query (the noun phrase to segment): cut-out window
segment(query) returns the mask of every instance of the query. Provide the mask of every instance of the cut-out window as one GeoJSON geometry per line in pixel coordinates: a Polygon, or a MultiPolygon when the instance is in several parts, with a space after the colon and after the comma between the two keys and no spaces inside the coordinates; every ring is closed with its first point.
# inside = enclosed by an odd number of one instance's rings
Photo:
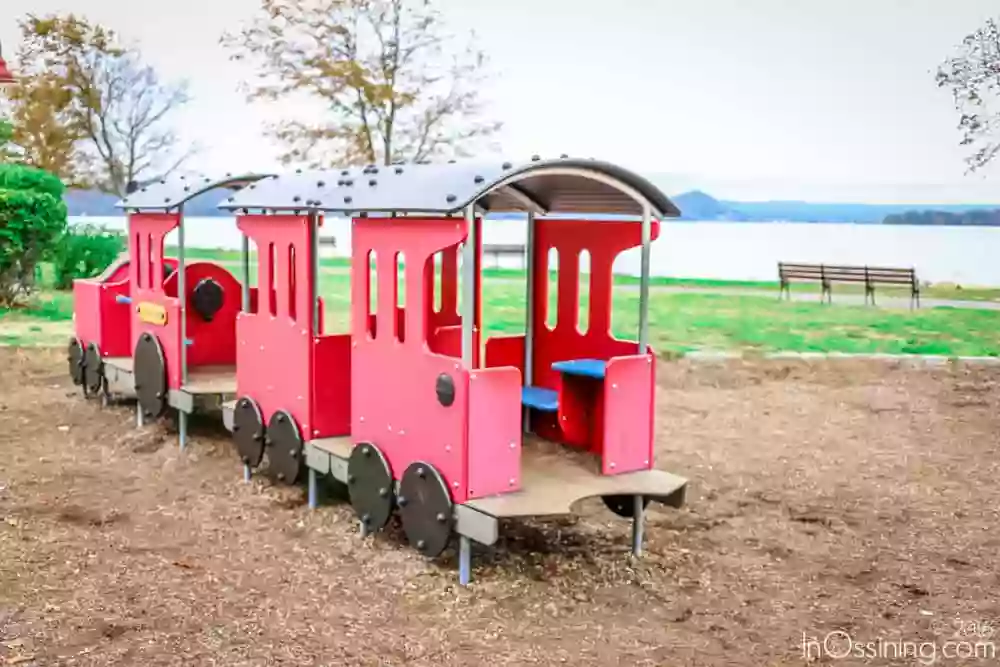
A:
{"type": "Polygon", "coordinates": [[[162,276],[161,279],[161,283],[153,282],[156,280],[153,274],[153,259],[152,238],[152,234],[146,234],[146,250],[144,264],[144,268],[147,273],[147,278],[146,283],[149,288],[153,288],[158,284],[162,284],[162,276]]]}
{"type": "Polygon", "coordinates": [[[443,253],[439,251],[432,256],[431,261],[433,262],[432,271],[431,289],[433,292],[433,309],[435,313],[441,313],[442,309],[443,277],[442,277],[443,253]]]}
{"type": "MultiPolygon", "coordinates": [[[[254,288],[258,288],[257,299],[251,298],[247,306],[248,312],[253,313],[258,312],[259,299],[260,299],[258,274],[259,268],[257,263],[258,255],[256,242],[251,238],[248,237],[248,251],[246,260],[248,264],[247,271],[248,288],[252,291],[254,288]]],[[[240,269],[242,281],[243,268],[241,265],[240,269]]]]}
{"type": "Polygon", "coordinates": [[[590,252],[585,249],[580,252],[578,261],[579,271],[579,299],[578,322],[577,327],[580,334],[586,334],[589,328],[590,304],[590,252]]]}
{"type": "MultiPolygon", "coordinates": [[[[395,277],[394,286],[396,294],[395,302],[398,309],[403,310],[406,304],[405,293],[406,288],[405,273],[405,256],[403,252],[398,252],[395,256],[395,277]]],[[[396,337],[399,342],[405,342],[405,331],[403,322],[401,317],[397,313],[396,320],[396,337]]]]}
{"type": "Polygon", "coordinates": [[[457,245],[456,252],[456,304],[459,317],[463,313],[463,309],[465,301],[465,293],[464,286],[465,284],[463,272],[464,262],[464,251],[465,243],[461,242],[457,245]]]}
{"type": "Polygon", "coordinates": [[[377,270],[377,254],[375,250],[370,250],[368,254],[368,270],[366,276],[366,289],[368,294],[367,323],[367,328],[369,336],[373,339],[376,337],[376,317],[378,301],[377,270]]]}
{"type": "Polygon", "coordinates": [[[277,316],[277,310],[276,274],[277,266],[277,250],[274,243],[268,244],[267,281],[267,290],[268,288],[270,306],[269,311],[272,316],[277,316]]]}
{"type": "Polygon", "coordinates": [[[141,249],[142,247],[140,242],[141,238],[141,234],[137,233],[134,236],[132,243],[134,244],[135,251],[135,255],[137,266],[135,267],[136,283],[136,288],[143,288],[145,283],[144,274],[144,267],[142,261],[141,249]]]}
{"type": "Polygon", "coordinates": [[[297,320],[296,305],[296,291],[297,287],[296,282],[295,248],[293,244],[289,244],[288,249],[288,301],[289,317],[294,320],[297,320]]]}
{"type": "Polygon", "coordinates": [[[545,322],[546,326],[550,331],[556,328],[558,316],[558,284],[559,262],[559,252],[555,247],[549,249],[547,264],[547,275],[544,277],[547,282],[547,293],[546,316],[545,322]]]}

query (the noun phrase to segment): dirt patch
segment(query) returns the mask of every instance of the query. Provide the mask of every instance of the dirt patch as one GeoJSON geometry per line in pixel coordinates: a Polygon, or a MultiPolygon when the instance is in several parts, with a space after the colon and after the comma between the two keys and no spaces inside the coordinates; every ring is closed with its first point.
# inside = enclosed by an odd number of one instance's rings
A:
{"type": "MultiPolygon", "coordinates": [[[[318,512],[305,508],[302,489],[243,483],[228,436],[211,420],[194,421],[189,451],[179,455],[169,423],[135,431],[131,405],[100,408],[69,385],[61,351],[0,349],[0,663],[31,665],[335,665],[618,665],[804,664],[803,638],[844,631],[857,642],[952,640],[956,622],[1000,622],[999,507],[1000,368],[917,369],[843,361],[820,364],[780,361],[663,364],[658,370],[658,465],[692,479],[687,508],[651,510],[644,559],[628,559],[629,525],[589,502],[581,517],[548,522],[511,522],[495,549],[475,551],[473,586],[457,587],[454,555],[429,563],[407,547],[397,525],[375,539],[359,539],[349,507],[331,496],[318,512]]],[[[914,664],[914,660],[874,658],[854,664],[914,664]]]]}

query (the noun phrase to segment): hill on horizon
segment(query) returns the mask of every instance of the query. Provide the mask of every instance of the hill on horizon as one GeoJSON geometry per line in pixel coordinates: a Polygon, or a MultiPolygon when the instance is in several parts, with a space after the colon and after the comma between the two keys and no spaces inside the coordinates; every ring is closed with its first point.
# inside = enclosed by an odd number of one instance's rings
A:
{"type": "MultiPolygon", "coordinates": [[[[694,190],[671,197],[682,213],[680,220],[691,221],[836,223],[1000,226],[1000,205],[942,205],[938,206],[895,204],[834,203],[817,203],[801,201],[772,201],[746,202],[717,199],[701,190],[694,190]]],[[[123,214],[115,206],[118,196],[91,190],[68,190],[64,196],[70,217],[117,217],[123,214]]],[[[199,217],[211,217],[228,215],[216,207],[223,193],[212,191],[195,197],[185,204],[185,215],[199,217]]],[[[516,215],[497,215],[498,218],[521,217],[516,215]]]]}

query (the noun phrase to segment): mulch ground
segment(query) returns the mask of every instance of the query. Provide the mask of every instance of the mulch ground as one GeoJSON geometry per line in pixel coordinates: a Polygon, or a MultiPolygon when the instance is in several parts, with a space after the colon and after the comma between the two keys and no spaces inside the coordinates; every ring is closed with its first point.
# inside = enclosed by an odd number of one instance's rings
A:
{"type": "MultiPolygon", "coordinates": [[[[303,489],[274,486],[261,479],[245,485],[228,436],[214,420],[195,422],[191,446],[181,455],[168,422],[136,430],[131,405],[101,406],[83,399],[69,381],[62,351],[0,349],[0,664],[41,665],[749,665],[805,664],[803,638],[840,632],[856,641],[944,642],[959,625],[1000,621],[1000,368],[911,369],[863,362],[771,362],[669,363],[659,368],[657,465],[691,479],[687,507],[649,511],[646,556],[636,563],[628,557],[629,525],[589,500],[577,519],[507,524],[501,544],[475,553],[473,586],[458,587],[454,554],[429,563],[408,547],[399,528],[362,540],[347,504],[332,497],[316,512],[306,509],[303,489]]],[[[914,659],[848,659],[838,664],[915,664],[914,659]]]]}

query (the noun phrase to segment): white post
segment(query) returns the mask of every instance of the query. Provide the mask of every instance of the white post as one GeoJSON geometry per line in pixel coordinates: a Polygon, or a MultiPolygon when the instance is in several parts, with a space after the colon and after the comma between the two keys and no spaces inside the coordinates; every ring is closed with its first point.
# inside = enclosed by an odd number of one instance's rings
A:
{"type": "Polygon", "coordinates": [[[462,359],[467,369],[472,369],[474,356],[474,335],[476,304],[476,243],[475,206],[470,204],[466,209],[465,214],[468,230],[463,252],[463,299],[461,311],[462,323],[462,337],[461,341],[462,359]]]}

